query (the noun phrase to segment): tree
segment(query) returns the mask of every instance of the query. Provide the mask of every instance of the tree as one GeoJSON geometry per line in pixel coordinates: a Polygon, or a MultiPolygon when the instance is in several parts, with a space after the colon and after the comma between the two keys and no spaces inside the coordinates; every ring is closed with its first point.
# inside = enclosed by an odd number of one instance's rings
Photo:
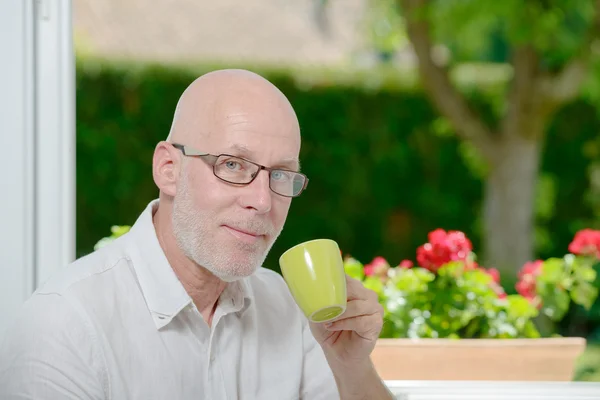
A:
{"type": "Polygon", "coordinates": [[[596,42],[600,31],[599,0],[371,0],[385,3],[402,17],[410,43],[418,61],[418,69],[423,88],[437,109],[451,124],[459,137],[473,145],[488,165],[486,169],[483,215],[485,264],[513,272],[534,257],[534,198],[546,128],[553,114],[558,108],[577,97],[597,60],[596,42]],[[472,108],[464,95],[452,82],[449,74],[454,64],[487,53],[494,39],[506,45],[506,62],[512,66],[512,76],[503,94],[503,102],[497,124],[489,124],[472,108]],[[439,44],[445,44],[451,51],[450,61],[444,66],[433,55],[433,48],[439,44]]]}

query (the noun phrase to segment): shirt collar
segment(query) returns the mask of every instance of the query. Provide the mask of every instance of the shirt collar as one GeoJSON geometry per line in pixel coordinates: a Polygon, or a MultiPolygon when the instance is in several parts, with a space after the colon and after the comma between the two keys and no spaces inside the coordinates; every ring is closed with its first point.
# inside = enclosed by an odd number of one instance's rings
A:
{"type": "MultiPolygon", "coordinates": [[[[129,251],[132,263],[145,300],[154,320],[157,329],[164,327],[182,310],[187,306],[193,304],[192,300],[179,280],[170,265],[159,243],[153,222],[153,216],[158,207],[158,200],[152,200],[131,228],[128,234],[129,251]]],[[[226,288],[220,296],[218,306],[223,314],[235,312],[239,315],[246,311],[251,302],[251,289],[247,278],[227,284],[226,288]]]]}

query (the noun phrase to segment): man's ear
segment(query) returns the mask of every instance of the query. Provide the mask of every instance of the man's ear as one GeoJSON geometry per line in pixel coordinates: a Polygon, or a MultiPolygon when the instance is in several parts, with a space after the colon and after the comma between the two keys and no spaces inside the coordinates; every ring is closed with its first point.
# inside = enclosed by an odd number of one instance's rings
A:
{"type": "Polygon", "coordinates": [[[177,183],[181,166],[180,158],[178,152],[169,142],[161,141],[156,146],[153,157],[153,179],[159,190],[166,195],[174,197],[177,190],[177,183]]]}

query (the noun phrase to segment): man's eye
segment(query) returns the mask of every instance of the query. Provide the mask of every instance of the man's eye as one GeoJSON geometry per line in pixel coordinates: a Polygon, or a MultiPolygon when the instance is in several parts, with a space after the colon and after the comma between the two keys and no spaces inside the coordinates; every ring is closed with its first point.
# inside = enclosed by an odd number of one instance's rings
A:
{"type": "Polygon", "coordinates": [[[242,165],[239,162],[231,160],[227,160],[229,161],[225,161],[224,165],[229,169],[233,171],[236,171],[242,169],[242,165]]]}

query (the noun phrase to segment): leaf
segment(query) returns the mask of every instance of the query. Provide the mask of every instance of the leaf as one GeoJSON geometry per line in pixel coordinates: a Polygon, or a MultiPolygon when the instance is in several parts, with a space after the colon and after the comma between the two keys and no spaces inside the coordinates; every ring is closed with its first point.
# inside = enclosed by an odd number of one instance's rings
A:
{"type": "Polygon", "coordinates": [[[553,284],[559,283],[564,279],[565,275],[565,261],[561,258],[550,258],[543,262],[541,275],[537,278],[541,281],[553,284]]]}
{"type": "Polygon", "coordinates": [[[469,337],[473,337],[475,332],[479,329],[478,320],[478,312],[466,311],[460,314],[459,327],[467,327],[467,332],[469,332],[469,337]]]}
{"type": "Polygon", "coordinates": [[[461,277],[465,271],[465,267],[463,262],[459,261],[452,261],[445,264],[439,268],[437,272],[438,276],[453,279],[457,279],[461,277]]]}
{"type": "Polygon", "coordinates": [[[488,286],[492,281],[492,277],[487,273],[481,270],[472,270],[465,272],[465,276],[464,274],[465,279],[481,285],[484,286],[488,286]]]}
{"type": "Polygon", "coordinates": [[[576,281],[594,282],[597,276],[597,273],[593,266],[589,262],[581,261],[578,257],[573,264],[573,268],[576,281]]]}
{"type": "Polygon", "coordinates": [[[386,318],[383,321],[383,323],[382,330],[379,337],[382,338],[392,338],[398,331],[397,327],[394,321],[390,319],[386,318]]]}
{"type": "Polygon", "coordinates": [[[393,276],[392,281],[397,289],[401,291],[410,293],[427,291],[428,286],[427,285],[435,279],[435,275],[428,271],[421,268],[415,268],[407,269],[401,268],[396,270],[396,274],[393,276]]]}
{"type": "Polygon", "coordinates": [[[567,292],[557,287],[552,287],[552,290],[547,291],[547,296],[542,296],[543,308],[542,306],[543,313],[549,317],[554,321],[558,321],[562,319],[568,310],[571,298],[567,292]]]}
{"type": "Polygon", "coordinates": [[[370,289],[377,293],[378,295],[382,294],[384,289],[384,285],[382,281],[378,278],[370,277],[366,277],[366,278],[362,284],[366,287],[364,288],[370,289]]]}
{"type": "Polygon", "coordinates": [[[119,225],[115,225],[111,227],[112,236],[113,238],[117,238],[123,235],[128,232],[131,228],[130,226],[126,225],[121,226],[119,225]]]}
{"type": "Polygon", "coordinates": [[[352,278],[362,281],[365,277],[364,272],[364,268],[362,264],[353,258],[347,258],[344,263],[344,269],[346,274],[352,278]]]}
{"type": "Polygon", "coordinates": [[[585,309],[589,311],[594,303],[598,295],[598,289],[591,284],[586,282],[581,282],[575,286],[571,291],[571,297],[576,304],[582,305],[585,309]]]}
{"type": "Polygon", "coordinates": [[[111,227],[111,235],[107,237],[100,239],[94,246],[94,250],[97,250],[107,245],[113,241],[117,238],[127,233],[131,228],[131,226],[125,225],[115,225],[111,227]]]}
{"type": "Polygon", "coordinates": [[[428,270],[423,268],[418,267],[416,268],[409,269],[417,276],[419,280],[426,283],[431,282],[435,279],[435,274],[428,270]]]}
{"type": "Polygon", "coordinates": [[[539,331],[533,322],[534,321],[527,321],[523,330],[524,337],[529,338],[540,338],[541,336],[540,332],[539,331]]]}
{"type": "Polygon", "coordinates": [[[509,295],[506,299],[508,318],[515,320],[520,318],[524,318],[529,319],[536,317],[539,313],[537,309],[533,306],[531,302],[525,298],[519,295],[509,295]]]}

